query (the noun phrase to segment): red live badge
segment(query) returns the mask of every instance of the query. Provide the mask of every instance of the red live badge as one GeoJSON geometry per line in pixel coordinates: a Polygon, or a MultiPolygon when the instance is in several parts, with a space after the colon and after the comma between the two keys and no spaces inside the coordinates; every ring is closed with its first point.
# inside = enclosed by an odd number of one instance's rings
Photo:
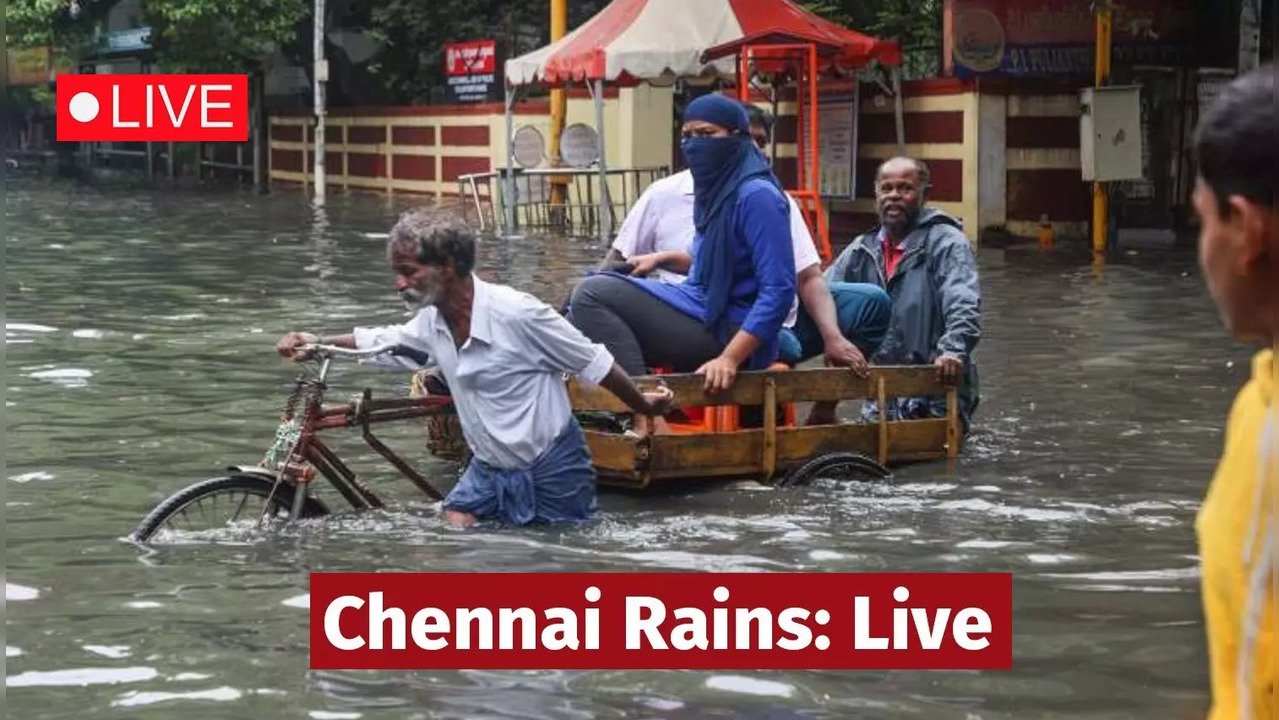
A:
{"type": "Polygon", "coordinates": [[[60,74],[57,78],[57,140],[96,142],[243,142],[248,140],[248,75],[60,74]]]}

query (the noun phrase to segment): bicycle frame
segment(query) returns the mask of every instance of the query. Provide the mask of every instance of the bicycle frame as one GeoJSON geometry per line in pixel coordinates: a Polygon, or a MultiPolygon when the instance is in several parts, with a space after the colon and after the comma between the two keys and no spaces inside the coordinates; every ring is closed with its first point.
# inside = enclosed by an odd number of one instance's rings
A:
{"type": "Polygon", "coordinates": [[[364,351],[351,351],[325,346],[312,349],[321,354],[319,371],[313,379],[303,373],[298,377],[283,416],[277,439],[290,436],[289,428],[295,427],[295,406],[298,398],[306,398],[296,440],[281,462],[272,467],[270,450],[262,465],[277,475],[278,481],[292,482],[297,489],[290,515],[292,521],[298,518],[309,487],[318,471],[355,510],[384,508],[384,504],[319,436],[323,431],[359,427],[365,442],[433,501],[443,500],[443,494],[375,436],[371,428],[375,424],[430,416],[443,413],[453,404],[450,397],[437,397],[372,399],[372,390],[367,387],[356,401],[324,407],[323,402],[332,355],[340,354],[356,357],[368,357],[397,350],[398,346],[385,346],[364,351]]]}

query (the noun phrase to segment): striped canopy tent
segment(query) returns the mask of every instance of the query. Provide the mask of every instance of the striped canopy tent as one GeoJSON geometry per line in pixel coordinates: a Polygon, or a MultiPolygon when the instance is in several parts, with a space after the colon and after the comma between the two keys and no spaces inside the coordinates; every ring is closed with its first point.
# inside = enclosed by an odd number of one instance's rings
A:
{"type": "MultiPolygon", "coordinates": [[[[514,152],[511,147],[513,106],[523,86],[557,87],[572,83],[586,84],[594,100],[601,186],[607,189],[603,131],[603,85],[669,84],[681,79],[687,82],[739,81],[737,55],[747,47],[777,44],[809,46],[815,50],[823,72],[855,71],[873,61],[895,66],[901,62],[900,46],[841,27],[802,8],[789,0],[615,0],[586,22],[554,43],[506,62],[508,167],[514,169],[514,152]]],[[[758,71],[770,62],[767,53],[752,52],[758,71]]],[[[509,224],[514,225],[514,205],[506,202],[509,224]]],[[[602,220],[607,220],[606,197],[600,197],[602,220]]],[[[601,221],[601,237],[606,239],[610,232],[601,221]]],[[[514,191],[513,177],[508,187],[514,191]]]]}
{"type": "Polygon", "coordinates": [[[798,43],[815,45],[826,69],[855,70],[874,60],[893,66],[900,62],[901,52],[896,43],[880,40],[834,24],[787,0],[617,0],[581,26],[554,43],[505,63],[506,80],[512,85],[559,85],[569,82],[598,81],[622,84],[668,84],[678,79],[736,79],[736,64],[725,55],[734,54],[732,48],[747,44],[798,43]]]}

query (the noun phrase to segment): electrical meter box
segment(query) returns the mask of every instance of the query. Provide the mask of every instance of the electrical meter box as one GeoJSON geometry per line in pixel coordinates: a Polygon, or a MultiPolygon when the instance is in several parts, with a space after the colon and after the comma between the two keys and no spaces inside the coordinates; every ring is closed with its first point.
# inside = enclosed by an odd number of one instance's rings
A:
{"type": "Polygon", "coordinates": [[[1143,137],[1141,121],[1141,86],[1110,86],[1081,89],[1081,160],[1083,181],[1102,182],[1143,179],[1143,137]]]}

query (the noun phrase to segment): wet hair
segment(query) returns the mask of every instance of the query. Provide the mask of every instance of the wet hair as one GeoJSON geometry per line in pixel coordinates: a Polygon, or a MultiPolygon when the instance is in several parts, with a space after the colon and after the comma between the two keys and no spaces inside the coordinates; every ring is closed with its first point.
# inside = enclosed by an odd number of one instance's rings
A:
{"type": "Polygon", "coordinates": [[[876,171],[876,180],[882,175],[883,168],[892,163],[905,161],[911,163],[915,170],[920,185],[919,190],[922,193],[927,191],[931,184],[931,174],[928,165],[923,161],[916,158],[903,156],[898,156],[886,160],[880,164],[876,171]]]}
{"type": "Polygon", "coordinates": [[[417,262],[424,265],[445,266],[451,259],[458,277],[467,277],[474,267],[476,252],[476,239],[470,228],[457,220],[430,209],[417,209],[403,214],[391,230],[388,245],[388,253],[393,253],[398,249],[406,251],[413,255],[417,262]]]}
{"type": "Polygon", "coordinates": [[[751,126],[760,125],[764,128],[767,138],[771,141],[774,123],[774,118],[772,114],[753,104],[748,102],[742,102],[747,114],[748,121],[751,126]]]}
{"type": "Polygon", "coordinates": [[[1194,152],[1200,177],[1216,196],[1222,217],[1230,217],[1229,197],[1238,195],[1267,208],[1274,208],[1278,180],[1276,170],[1276,131],[1275,64],[1267,63],[1229,83],[1201,119],[1195,135],[1194,152]]]}

